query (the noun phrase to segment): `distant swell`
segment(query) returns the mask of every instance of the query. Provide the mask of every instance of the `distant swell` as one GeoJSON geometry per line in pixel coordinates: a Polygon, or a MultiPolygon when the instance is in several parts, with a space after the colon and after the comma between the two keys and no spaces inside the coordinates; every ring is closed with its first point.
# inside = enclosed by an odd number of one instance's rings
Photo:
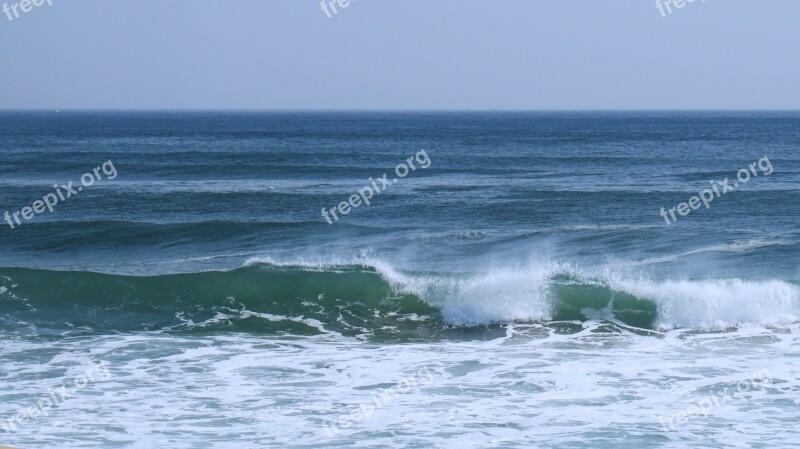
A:
{"type": "Polygon", "coordinates": [[[797,281],[721,279],[682,280],[678,279],[654,280],[609,274],[589,275],[568,267],[548,265],[488,270],[484,273],[430,273],[401,271],[381,262],[344,265],[282,264],[254,260],[245,267],[229,271],[214,271],[144,277],[17,268],[0,268],[0,326],[11,332],[61,333],[65,331],[100,330],[116,331],[161,330],[180,332],[222,331],[308,335],[323,333],[390,338],[430,338],[465,329],[511,322],[550,322],[604,320],[644,329],[686,328],[712,330],[746,326],[768,326],[800,321],[800,292],[797,281]]]}

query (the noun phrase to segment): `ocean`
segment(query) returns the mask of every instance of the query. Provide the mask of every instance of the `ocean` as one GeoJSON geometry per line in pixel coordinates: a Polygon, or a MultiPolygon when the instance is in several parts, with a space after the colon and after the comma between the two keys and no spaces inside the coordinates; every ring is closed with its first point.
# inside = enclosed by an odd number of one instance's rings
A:
{"type": "Polygon", "coordinates": [[[800,439],[800,230],[800,112],[84,112],[0,112],[0,361],[0,443],[23,448],[592,448],[789,448],[800,439]]]}

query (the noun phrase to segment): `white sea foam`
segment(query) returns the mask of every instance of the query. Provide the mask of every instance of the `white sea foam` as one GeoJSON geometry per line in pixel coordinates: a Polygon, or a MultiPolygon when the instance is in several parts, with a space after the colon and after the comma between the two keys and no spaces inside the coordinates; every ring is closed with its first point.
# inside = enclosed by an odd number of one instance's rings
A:
{"type": "Polygon", "coordinates": [[[491,270],[484,274],[466,274],[443,276],[421,275],[407,275],[399,272],[384,262],[375,262],[373,266],[395,289],[401,292],[412,293],[441,309],[444,319],[452,324],[465,325],[481,324],[502,321],[534,321],[550,319],[550,309],[547,291],[548,280],[554,272],[554,267],[544,266],[491,270]]]}
{"type": "Polygon", "coordinates": [[[34,404],[41,395],[94,362],[106,361],[110,372],[109,379],[92,384],[32,424],[22,425],[14,434],[4,434],[4,443],[25,447],[78,448],[91,444],[103,447],[227,448],[232,447],[384,447],[584,447],[602,431],[605,440],[590,447],[609,448],[623,440],[635,447],[693,448],[698,440],[710,448],[749,447],[793,447],[797,438],[786,427],[800,418],[797,396],[797,324],[780,330],[744,329],[716,335],[675,330],[656,336],[626,332],[603,332],[599,323],[588,322],[571,334],[538,325],[516,325],[503,337],[488,341],[454,340],[376,346],[334,334],[303,337],[270,337],[242,334],[185,335],[159,332],[90,336],[53,341],[8,339],[0,343],[8,362],[4,366],[4,380],[14,389],[0,395],[0,415],[6,417],[34,404]],[[698,416],[666,434],[657,416],[672,416],[764,369],[774,378],[772,383],[712,409],[707,417],[698,416]],[[332,437],[325,432],[325,424],[374,400],[378,389],[403,389],[401,382],[425,367],[431,379],[394,396],[387,406],[375,407],[368,417],[341,427],[332,437]]]}
{"type": "MultiPolygon", "coordinates": [[[[440,310],[445,321],[454,325],[470,325],[517,321],[530,322],[552,319],[555,305],[564,299],[556,297],[551,287],[566,281],[554,279],[560,275],[573,284],[606,288],[608,292],[608,299],[597,297],[596,311],[607,309],[615,292],[627,293],[641,300],[653,302],[657,307],[656,327],[660,329],[682,328],[708,330],[717,330],[734,327],[781,325],[800,321],[800,287],[784,280],[709,279],[654,279],[635,276],[623,271],[590,272],[570,265],[551,262],[533,261],[523,266],[496,266],[477,273],[417,273],[396,268],[391,264],[380,259],[356,258],[329,260],[294,260],[290,262],[278,262],[270,258],[250,259],[247,264],[267,263],[279,266],[290,266],[316,270],[330,270],[358,266],[374,269],[398,294],[413,294],[440,310]]],[[[745,247],[757,247],[775,242],[753,242],[725,247],[730,251],[738,251],[745,247]]],[[[597,313],[587,310],[587,318],[598,318],[597,313]]]]}
{"type": "Polygon", "coordinates": [[[779,280],[761,281],[747,281],[739,279],[707,280],[678,280],[656,281],[643,279],[635,280],[616,279],[611,281],[612,288],[627,292],[639,298],[646,298],[655,302],[658,307],[658,316],[657,327],[662,328],[678,328],[723,329],[727,327],[774,325],[800,321],[800,291],[797,286],[779,280]]]}
{"type": "MultiPolygon", "coordinates": [[[[731,327],[777,325],[800,321],[800,289],[795,285],[781,280],[751,281],[739,279],[683,280],[657,280],[628,277],[614,273],[590,276],[565,266],[555,264],[531,265],[525,268],[495,269],[482,274],[448,280],[432,277],[417,277],[404,275],[382,264],[377,269],[389,282],[401,290],[414,293],[441,309],[446,320],[454,324],[479,324],[495,322],[547,320],[552,317],[552,307],[560,298],[554,297],[551,288],[554,276],[560,274],[571,276],[574,283],[605,286],[610,290],[609,302],[614,291],[629,293],[639,299],[654,302],[658,308],[656,326],[661,329],[684,328],[715,330],[731,327]]],[[[595,304],[600,309],[605,308],[608,304],[602,302],[595,304]]]]}

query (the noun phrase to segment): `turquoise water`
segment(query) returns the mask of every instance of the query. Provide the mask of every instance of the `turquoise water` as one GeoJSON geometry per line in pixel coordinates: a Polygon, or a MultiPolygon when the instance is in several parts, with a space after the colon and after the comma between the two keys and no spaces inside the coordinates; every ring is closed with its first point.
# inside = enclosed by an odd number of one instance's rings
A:
{"type": "Polygon", "coordinates": [[[20,113],[0,112],[0,206],[11,216],[0,223],[0,443],[26,447],[408,447],[684,448],[789,447],[797,440],[800,295],[798,204],[800,113],[20,113]],[[22,212],[50,194],[65,194],[70,180],[75,193],[38,213],[22,212]],[[373,190],[369,205],[350,198],[367,187],[373,190]]]}

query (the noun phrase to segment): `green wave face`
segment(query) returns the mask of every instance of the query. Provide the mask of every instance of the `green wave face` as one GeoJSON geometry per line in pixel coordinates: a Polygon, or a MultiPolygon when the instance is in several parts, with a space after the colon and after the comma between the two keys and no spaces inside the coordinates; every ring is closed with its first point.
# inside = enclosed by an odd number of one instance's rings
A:
{"type": "Polygon", "coordinates": [[[0,306],[5,324],[14,329],[19,321],[32,322],[55,331],[68,327],[123,331],[166,329],[203,331],[218,330],[265,333],[288,333],[306,335],[329,331],[352,335],[378,330],[385,327],[395,327],[401,332],[414,330],[413,322],[401,319],[412,314],[435,316],[430,321],[435,322],[436,311],[417,298],[406,295],[395,295],[377,273],[362,270],[319,272],[259,266],[234,270],[144,277],[112,275],[84,272],[62,272],[25,269],[1,269],[3,291],[0,306]]]}
{"type": "MultiPolygon", "coordinates": [[[[49,271],[17,268],[0,269],[0,325],[13,332],[23,332],[21,323],[35,323],[39,333],[62,333],[65,329],[75,331],[118,331],[163,330],[177,332],[241,332],[271,334],[311,335],[329,332],[373,338],[403,340],[457,337],[476,338],[493,338],[504,333],[503,323],[483,323],[479,325],[460,325],[446,321],[440,309],[429,304],[445,304],[449,298],[430,299],[396,290],[377,272],[371,268],[357,267],[318,271],[293,267],[254,265],[233,270],[141,277],[82,272],[49,271]]],[[[556,278],[549,287],[552,315],[548,321],[581,321],[593,318],[612,318],[635,327],[650,328],[658,313],[655,304],[623,293],[615,293],[607,287],[587,285],[556,278]]]]}
{"type": "Polygon", "coordinates": [[[628,293],[614,290],[606,286],[580,283],[566,276],[558,276],[549,288],[551,297],[556,298],[552,305],[554,319],[562,321],[576,320],[581,321],[591,317],[613,318],[627,325],[639,328],[649,329],[653,327],[658,315],[657,307],[655,303],[648,300],[638,298],[628,293]]]}

